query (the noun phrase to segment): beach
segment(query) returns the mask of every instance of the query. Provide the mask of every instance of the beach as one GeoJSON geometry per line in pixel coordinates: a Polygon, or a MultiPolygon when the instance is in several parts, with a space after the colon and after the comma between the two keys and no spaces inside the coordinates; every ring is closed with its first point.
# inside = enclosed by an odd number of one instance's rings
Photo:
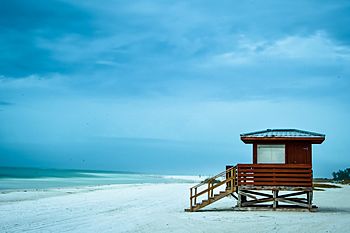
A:
{"type": "Polygon", "coordinates": [[[235,199],[225,198],[205,208],[207,211],[188,213],[183,210],[189,206],[189,187],[194,185],[187,183],[161,183],[159,184],[125,184],[79,187],[74,187],[55,189],[2,192],[0,198],[0,232],[135,232],[299,232],[350,232],[350,186],[344,185],[340,188],[314,192],[314,203],[319,207],[318,211],[313,213],[309,212],[253,211],[250,212],[234,211],[231,209],[235,204],[235,199]]]}

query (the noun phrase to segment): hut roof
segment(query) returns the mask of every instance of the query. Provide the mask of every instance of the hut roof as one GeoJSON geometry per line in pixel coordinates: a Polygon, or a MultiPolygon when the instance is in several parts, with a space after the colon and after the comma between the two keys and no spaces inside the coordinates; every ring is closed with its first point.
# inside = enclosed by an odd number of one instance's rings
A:
{"type": "Polygon", "coordinates": [[[249,133],[245,133],[240,135],[242,140],[246,143],[250,143],[254,141],[269,140],[304,140],[311,141],[314,143],[321,143],[325,140],[325,135],[323,134],[307,131],[296,129],[268,129],[249,133]]]}

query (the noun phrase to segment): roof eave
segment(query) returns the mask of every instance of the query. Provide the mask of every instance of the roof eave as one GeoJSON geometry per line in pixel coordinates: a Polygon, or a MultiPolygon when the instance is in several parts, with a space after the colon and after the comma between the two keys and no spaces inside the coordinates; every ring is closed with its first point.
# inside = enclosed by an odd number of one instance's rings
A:
{"type": "Polygon", "coordinates": [[[248,144],[256,142],[263,142],[261,141],[267,142],[286,141],[305,141],[309,142],[313,144],[321,144],[325,139],[325,137],[249,137],[241,136],[241,140],[245,143],[248,144]]]}

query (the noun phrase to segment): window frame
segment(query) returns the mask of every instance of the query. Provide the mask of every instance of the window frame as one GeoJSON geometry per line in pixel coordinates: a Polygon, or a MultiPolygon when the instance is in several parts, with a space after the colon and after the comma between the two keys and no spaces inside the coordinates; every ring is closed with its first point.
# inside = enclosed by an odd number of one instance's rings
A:
{"type": "Polygon", "coordinates": [[[287,159],[286,158],[286,144],[257,144],[257,148],[256,153],[257,153],[256,162],[258,164],[286,164],[287,159]],[[271,150],[269,151],[265,151],[266,154],[263,156],[265,156],[264,160],[262,157],[261,150],[262,148],[269,149],[271,150]],[[281,149],[283,149],[283,160],[281,154],[281,153],[281,149]],[[273,153],[273,148],[277,149],[275,153],[273,153]],[[270,156],[270,159],[266,159],[267,156],[270,156]],[[265,155],[269,153],[271,154],[269,155],[265,155]]]}

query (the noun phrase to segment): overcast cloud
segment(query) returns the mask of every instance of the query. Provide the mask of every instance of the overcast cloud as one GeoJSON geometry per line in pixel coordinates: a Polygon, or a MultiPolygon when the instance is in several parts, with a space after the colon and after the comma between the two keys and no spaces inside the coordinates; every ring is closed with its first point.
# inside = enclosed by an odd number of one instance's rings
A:
{"type": "Polygon", "coordinates": [[[6,166],[24,166],[123,170],[159,173],[214,173],[222,170],[226,164],[251,161],[251,147],[239,141],[239,133],[269,128],[297,128],[325,133],[327,137],[325,144],[314,146],[315,175],[328,177],[333,170],[349,167],[350,160],[346,150],[349,141],[350,93],[350,1],[136,1],[74,1],[2,0],[0,7],[0,164],[6,166]]]}

